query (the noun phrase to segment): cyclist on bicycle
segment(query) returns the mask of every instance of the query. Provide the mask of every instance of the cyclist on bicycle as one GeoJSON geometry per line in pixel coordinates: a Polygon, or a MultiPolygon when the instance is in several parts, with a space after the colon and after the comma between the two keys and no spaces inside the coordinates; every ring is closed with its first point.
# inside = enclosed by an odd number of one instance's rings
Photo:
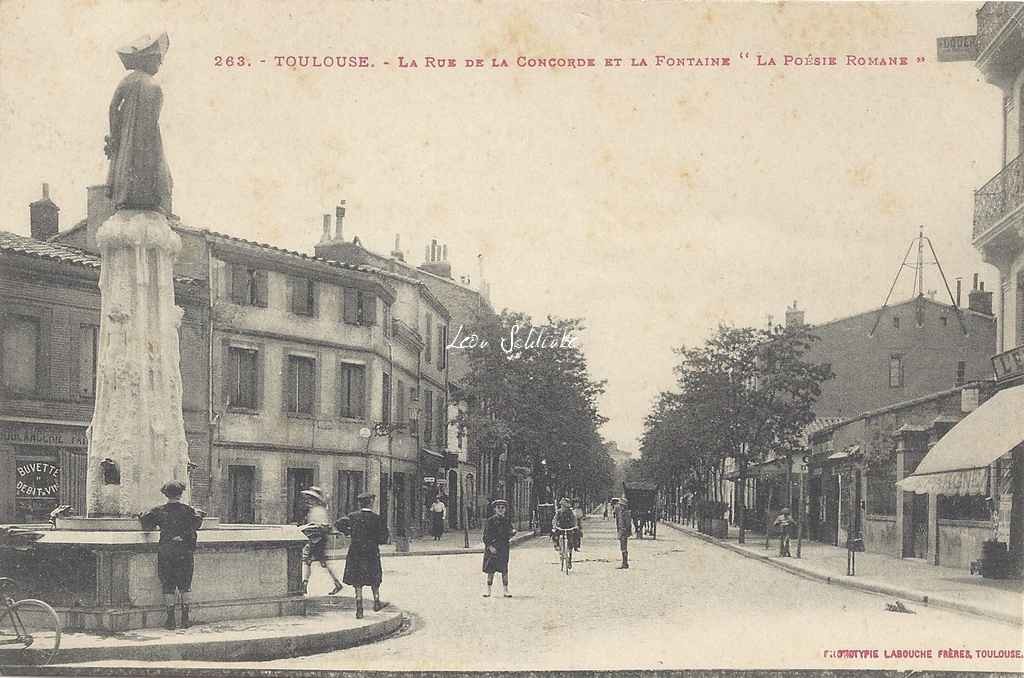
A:
{"type": "Polygon", "coordinates": [[[559,530],[571,530],[568,534],[570,541],[570,545],[573,550],[578,551],[580,547],[582,533],[576,516],[571,505],[571,501],[567,498],[560,499],[560,507],[552,519],[552,539],[555,550],[559,550],[559,530]]]}

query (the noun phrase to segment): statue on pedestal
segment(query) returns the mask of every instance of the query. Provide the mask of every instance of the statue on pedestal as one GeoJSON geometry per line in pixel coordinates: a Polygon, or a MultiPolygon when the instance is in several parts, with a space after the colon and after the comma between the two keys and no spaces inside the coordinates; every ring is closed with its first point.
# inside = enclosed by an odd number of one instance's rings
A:
{"type": "Polygon", "coordinates": [[[116,88],[109,109],[110,134],[106,137],[105,153],[111,161],[107,182],[109,195],[115,209],[156,210],[170,216],[172,181],[164,153],[159,126],[159,117],[163,100],[162,89],[154,77],[159,69],[169,45],[169,38],[165,32],[155,38],[146,35],[117,51],[125,67],[130,70],[116,88]]]}

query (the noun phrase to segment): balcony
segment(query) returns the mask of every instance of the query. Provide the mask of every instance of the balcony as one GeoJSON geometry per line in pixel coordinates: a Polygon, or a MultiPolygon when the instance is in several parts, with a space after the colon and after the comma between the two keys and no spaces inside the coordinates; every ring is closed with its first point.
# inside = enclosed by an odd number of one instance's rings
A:
{"type": "Polygon", "coordinates": [[[1016,75],[1021,69],[1021,55],[1024,51],[1024,32],[1017,27],[1024,25],[1024,2],[987,2],[977,11],[977,38],[978,56],[976,64],[985,77],[987,81],[1006,90],[1011,89],[1016,75]]]}
{"type": "Polygon", "coordinates": [[[1024,203],[1024,153],[1014,159],[982,187],[975,192],[973,238],[976,239],[1018,208],[1024,203]]]}
{"type": "Polygon", "coordinates": [[[977,12],[977,37],[979,54],[984,52],[1013,14],[1019,10],[1024,3],[1018,2],[985,2],[977,12]]]}

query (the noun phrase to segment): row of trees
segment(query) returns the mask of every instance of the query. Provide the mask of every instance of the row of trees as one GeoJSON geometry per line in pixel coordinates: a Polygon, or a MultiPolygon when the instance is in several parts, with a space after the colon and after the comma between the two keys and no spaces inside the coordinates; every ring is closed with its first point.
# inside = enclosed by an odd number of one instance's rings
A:
{"type": "MultiPolygon", "coordinates": [[[[820,393],[820,384],[833,376],[829,365],[806,361],[806,354],[815,339],[806,325],[758,329],[723,326],[701,346],[677,348],[676,389],[660,393],[646,419],[641,448],[641,471],[644,476],[691,493],[702,502],[720,506],[729,499],[723,494],[727,459],[734,459],[742,478],[749,464],[777,457],[788,457],[805,452],[804,428],[814,420],[813,405],[820,393]]],[[[744,526],[744,483],[737,484],[736,510],[742,538],[744,526]]]]}
{"type": "Polygon", "coordinates": [[[597,430],[605,420],[598,412],[597,400],[604,391],[604,383],[590,378],[584,353],[571,339],[578,338],[583,329],[582,320],[548,317],[544,325],[535,325],[527,314],[507,311],[483,320],[464,334],[470,368],[462,394],[471,405],[459,415],[458,424],[472,431],[481,452],[503,459],[506,475],[517,465],[530,468],[534,482],[534,504],[565,494],[593,500],[607,496],[615,467],[597,430]]]}

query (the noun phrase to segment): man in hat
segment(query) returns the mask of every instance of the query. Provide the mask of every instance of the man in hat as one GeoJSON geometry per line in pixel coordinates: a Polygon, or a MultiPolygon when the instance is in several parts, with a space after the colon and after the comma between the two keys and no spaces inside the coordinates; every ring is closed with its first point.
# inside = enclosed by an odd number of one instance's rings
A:
{"type": "Polygon", "coordinates": [[[551,534],[555,549],[558,550],[559,546],[559,535],[558,530],[572,530],[569,534],[571,548],[575,551],[579,550],[581,545],[582,531],[578,518],[572,507],[571,500],[564,496],[559,503],[559,507],[552,519],[552,529],[551,534]]]}
{"type": "Polygon", "coordinates": [[[632,525],[631,516],[627,500],[624,498],[618,502],[618,509],[615,515],[617,534],[619,541],[622,560],[621,564],[617,569],[629,569],[628,556],[628,539],[632,533],[632,525]]]}
{"type": "Polygon", "coordinates": [[[503,596],[507,598],[511,596],[508,589],[508,568],[511,537],[515,535],[516,531],[507,515],[508,502],[503,499],[497,499],[492,502],[494,513],[485,523],[483,536],[484,550],[482,571],[487,574],[487,590],[483,597],[490,597],[495,572],[500,572],[502,577],[503,596]]]}
{"type": "Polygon", "coordinates": [[[166,608],[165,628],[175,629],[175,617],[174,612],[178,592],[181,598],[181,628],[188,628],[190,624],[191,587],[194,567],[194,552],[197,541],[197,532],[203,521],[204,512],[180,501],[186,486],[177,480],[164,483],[160,491],[167,499],[166,503],[138,516],[144,530],[160,529],[157,563],[157,569],[166,608]]]}
{"type": "Polygon", "coordinates": [[[343,582],[354,587],[356,602],[356,619],[363,619],[363,586],[370,585],[374,600],[373,611],[382,609],[379,590],[382,579],[382,571],[379,545],[386,543],[389,537],[387,527],[381,516],[373,512],[372,507],[375,497],[372,492],[364,492],[358,496],[359,509],[339,519],[335,525],[338,530],[351,538],[343,576],[343,582]]]}
{"type": "Polygon", "coordinates": [[[147,35],[118,50],[118,55],[125,67],[130,71],[117,86],[109,107],[110,134],[106,138],[105,153],[111,161],[107,182],[108,196],[116,209],[156,210],[169,215],[171,211],[172,180],[163,149],[159,125],[159,118],[163,98],[161,86],[154,78],[160,67],[169,44],[167,33],[154,37],[147,35]]]}
{"type": "Polygon", "coordinates": [[[326,501],[320,488],[316,486],[312,486],[300,492],[307,506],[306,524],[300,527],[309,540],[304,546],[302,551],[303,567],[303,592],[308,594],[308,581],[311,575],[311,567],[314,560],[320,563],[321,567],[327,570],[335,585],[328,595],[334,595],[341,591],[343,585],[330,565],[326,556],[327,536],[331,530],[331,522],[327,509],[326,501]]]}

